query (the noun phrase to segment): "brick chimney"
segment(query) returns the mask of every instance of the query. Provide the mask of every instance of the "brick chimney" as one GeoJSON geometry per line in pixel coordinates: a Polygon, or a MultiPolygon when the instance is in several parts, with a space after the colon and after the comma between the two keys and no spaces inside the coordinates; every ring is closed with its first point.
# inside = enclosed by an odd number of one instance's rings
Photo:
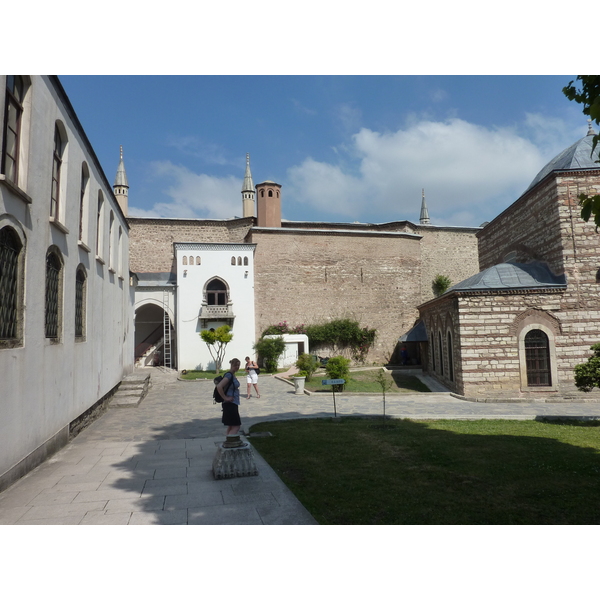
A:
{"type": "Polygon", "coordinates": [[[256,185],[257,211],[257,227],[281,227],[281,185],[271,181],[266,181],[256,185]]]}

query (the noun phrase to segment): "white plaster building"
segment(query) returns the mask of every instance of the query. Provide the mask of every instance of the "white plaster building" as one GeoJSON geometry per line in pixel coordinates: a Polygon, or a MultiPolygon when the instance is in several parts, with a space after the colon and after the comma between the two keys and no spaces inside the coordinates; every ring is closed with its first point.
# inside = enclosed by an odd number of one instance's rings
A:
{"type": "Polygon", "coordinates": [[[176,317],[178,369],[212,370],[216,367],[206,344],[200,337],[200,331],[207,329],[216,329],[224,324],[232,327],[233,339],[227,346],[222,367],[227,366],[229,360],[237,356],[243,363],[244,356],[254,356],[253,346],[255,339],[254,272],[254,244],[229,244],[179,243],[174,243],[177,268],[177,308],[176,317]]]}
{"type": "Polygon", "coordinates": [[[0,76],[0,150],[0,490],[5,488],[67,442],[74,423],[109,396],[133,366],[133,290],[129,281],[129,226],[76,115],[58,79],[52,76],[0,76]]]}

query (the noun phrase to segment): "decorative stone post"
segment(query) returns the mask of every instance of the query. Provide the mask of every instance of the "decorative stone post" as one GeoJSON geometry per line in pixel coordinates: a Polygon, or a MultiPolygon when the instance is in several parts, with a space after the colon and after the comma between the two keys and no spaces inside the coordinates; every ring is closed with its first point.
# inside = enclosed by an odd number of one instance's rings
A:
{"type": "Polygon", "coordinates": [[[228,435],[225,442],[219,446],[213,461],[213,474],[215,479],[219,479],[258,475],[258,470],[255,463],[253,450],[250,444],[241,440],[239,435],[228,435]]]}

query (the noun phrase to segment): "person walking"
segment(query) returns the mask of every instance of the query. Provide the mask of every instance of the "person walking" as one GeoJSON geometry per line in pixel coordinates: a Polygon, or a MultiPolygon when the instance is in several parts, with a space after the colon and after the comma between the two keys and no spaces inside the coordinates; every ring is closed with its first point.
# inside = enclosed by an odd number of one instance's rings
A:
{"type": "Polygon", "coordinates": [[[253,386],[256,392],[258,398],[260,398],[260,395],[258,387],[258,378],[257,369],[259,368],[257,363],[249,358],[250,357],[245,357],[246,364],[245,367],[247,374],[247,394],[246,399],[249,399],[251,396],[251,387],[253,386]]]}
{"type": "Polygon", "coordinates": [[[227,428],[226,435],[238,435],[241,425],[241,420],[239,412],[240,400],[239,391],[240,383],[235,376],[240,367],[241,363],[236,357],[230,361],[230,369],[224,374],[223,378],[217,386],[218,392],[223,399],[222,406],[223,413],[222,422],[227,428]]]}

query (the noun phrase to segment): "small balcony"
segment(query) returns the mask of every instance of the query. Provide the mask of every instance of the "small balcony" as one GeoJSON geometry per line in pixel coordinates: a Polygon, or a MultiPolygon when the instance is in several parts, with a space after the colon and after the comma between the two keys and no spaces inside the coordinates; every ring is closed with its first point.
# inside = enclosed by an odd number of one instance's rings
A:
{"type": "Polygon", "coordinates": [[[201,306],[199,318],[203,328],[207,326],[210,321],[222,321],[232,326],[235,318],[231,305],[206,305],[204,304],[201,306]]]}

